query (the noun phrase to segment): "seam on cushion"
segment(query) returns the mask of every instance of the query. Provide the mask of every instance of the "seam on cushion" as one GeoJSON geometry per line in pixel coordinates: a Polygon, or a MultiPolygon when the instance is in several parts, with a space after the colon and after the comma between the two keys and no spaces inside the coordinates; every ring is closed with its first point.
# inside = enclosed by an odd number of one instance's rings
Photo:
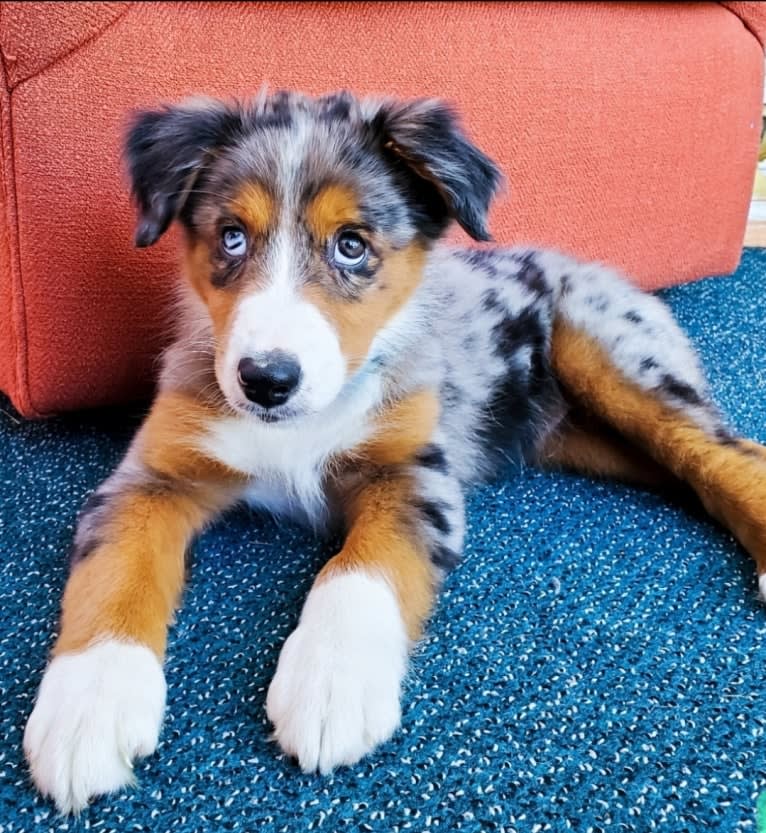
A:
{"type": "Polygon", "coordinates": [[[9,205],[6,164],[6,156],[4,152],[5,141],[9,131],[5,129],[5,122],[8,92],[5,84],[6,70],[4,64],[0,61],[0,74],[2,74],[2,87],[0,87],[0,140],[2,144],[0,148],[0,198],[4,216],[0,229],[0,240],[5,256],[3,265],[7,270],[7,274],[0,277],[4,290],[0,303],[6,305],[8,317],[7,345],[3,344],[8,350],[8,376],[2,383],[9,385],[5,391],[8,395],[13,397],[17,396],[16,371],[16,346],[13,301],[14,296],[13,287],[13,272],[11,258],[10,236],[8,218],[8,209],[9,205]]]}
{"type": "Polygon", "coordinates": [[[11,92],[7,90],[2,95],[2,115],[4,131],[2,146],[3,178],[3,193],[5,205],[5,227],[4,232],[8,253],[8,262],[10,267],[11,299],[10,311],[13,348],[12,372],[13,376],[13,387],[21,409],[29,415],[39,417],[44,415],[38,412],[31,401],[28,376],[27,331],[26,308],[20,262],[19,241],[18,207],[16,190],[13,124],[11,92]]]}
{"type": "MultiPolygon", "coordinates": [[[[5,206],[4,232],[11,275],[11,336],[13,345],[12,384],[21,408],[28,416],[42,418],[53,415],[37,408],[32,400],[29,379],[29,371],[26,303],[20,257],[20,235],[15,162],[15,139],[11,98],[12,92],[26,81],[36,77],[97,39],[123,18],[134,7],[132,2],[128,7],[101,30],[21,82],[11,86],[6,71],[3,72],[5,89],[0,99],[0,109],[4,130],[2,140],[3,193],[5,206]]],[[[3,55],[3,70],[7,69],[3,55]]]]}
{"type": "Polygon", "coordinates": [[[766,41],[762,40],[761,36],[748,24],[749,23],[727,5],[719,2],[718,5],[724,9],[738,20],[739,20],[742,25],[757,41],[760,45],[762,50],[766,47],[766,41]]]}
{"type": "Polygon", "coordinates": [[[6,56],[3,42],[4,26],[4,13],[2,3],[0,3],[0,63],[2,64],[3,76],[3,85],[6,91],[10,91],[12,87],[10,82],[9,61],[6,56]]]}
{"type": "MultiPolygon", "coordinates": [[[[39,68],[37,71],[15,83],[11,84],[9,76],[5,78],[9,89],[14,89],[39,76],[97,40],[106,32],[119,22],[132,10],[134,4],[132,1],[123,11],[110,21],[100,30],[94,33],[81,42],[76,44],[66,52],[56,57],[49,63],[39,68]]],[[[2,57],[5,62],[4,51],[2,57]]]]}

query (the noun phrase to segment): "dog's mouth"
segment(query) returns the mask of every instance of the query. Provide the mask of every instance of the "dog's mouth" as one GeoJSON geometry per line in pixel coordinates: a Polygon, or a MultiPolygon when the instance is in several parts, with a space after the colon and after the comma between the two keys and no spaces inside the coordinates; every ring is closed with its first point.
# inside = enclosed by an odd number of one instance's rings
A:
{"type": "Polygon", "coordinates": [[[235,403],[235,409],[240,413],[268,425],[282,424],[294,421],[305,414],[304,412],[288,405],[271,408],[265,408],[256,404],[247,402],[249,403],[235,403]]]}

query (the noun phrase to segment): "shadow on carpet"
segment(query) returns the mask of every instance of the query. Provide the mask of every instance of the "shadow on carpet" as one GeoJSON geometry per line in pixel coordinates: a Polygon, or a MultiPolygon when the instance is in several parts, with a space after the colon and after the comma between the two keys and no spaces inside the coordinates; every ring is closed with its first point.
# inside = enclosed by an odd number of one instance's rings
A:
{"type": "MultiPolygon", "coordinates": [[[[63,819],[31,789],[21,751],[22,735],[54,633],[76,513],[85,496],[115,467],[137,423],[137,416],[89,414],[37,424],[17,422],[5,403],[0,414],[0,734],[0,833],[28,831],[312,831],[571,831],[756,831],[755,804],[766,783],[766,609],[757,601],[754,568],[730,535],[704,518],[686,514],[649,493],[572,476],[523,471],[471,494],[465,561],[449,578],[425,640],[417,651],[408,680],[402,730],[370,758],[329,778],[303,774],[271,744],[263,705],[280,646],[296,623],[302,600],[330,548],[299,529],[239,510],[202,536],[194,552],[192,578],[168,647],[168,710],[158,753],[136,765],[139,788],[98,800],[76,821],[63,819]]],[[[703,355],[715,394],[737,430],[766,442],[766,251],[747,250],[737,274],[663,292],[703,355]]]]}

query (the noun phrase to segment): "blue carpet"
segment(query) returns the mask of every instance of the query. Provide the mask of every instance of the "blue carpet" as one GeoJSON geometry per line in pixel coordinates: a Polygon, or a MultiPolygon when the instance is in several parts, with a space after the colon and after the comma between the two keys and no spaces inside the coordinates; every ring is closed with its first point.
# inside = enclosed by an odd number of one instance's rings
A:
{"type": "MultiPolygon", "coordinates": [[[[757,602],[754,572],[745,554],[721,528],[632,488],[528,471],[472,493],[466,561],[450,577],[426,639],[415,656],[404,702],[404,726],[393,739],[368,760],[331,778],[302,775],[270,741],[263,701],[282,643],[297,621],[302,600],[330,548],[298,529],[238,511],[204,535],[195,550],[192,579],[169,645],[167,716],[159,752],[138,765],[139,789],[99,800],[76,821],[64,820],[31,789],[21,752],[22,733],[52,640],[76,513],[83,499],[116,464],[137,422],[123,412],[78,416],[39,424],[17,423],[2,403],[0,445],[0,833],[27,831],[309,831],[540,831],[755,831],[756,801],[766,785],[766,609],[757,602]]],[[[708,280],[663,293],[703,353],[716,395],[739,431],[766,442],[766,251],[748,250],[736,275],[708,280]]]]}

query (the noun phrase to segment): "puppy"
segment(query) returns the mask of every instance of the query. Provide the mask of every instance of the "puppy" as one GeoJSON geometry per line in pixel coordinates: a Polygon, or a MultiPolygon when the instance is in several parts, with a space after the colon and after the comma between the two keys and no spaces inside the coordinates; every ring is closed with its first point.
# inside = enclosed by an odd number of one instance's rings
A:
{"type": "Polygon", "coordinates": [[[729,527],[755,559],[762,589],[766,586],[766,450],[732,435],[714,405],[694,351],[664,305],[601,266],[534,249],[453,249],[437,243],[453,220],[477,241],[488,241],[487,211],[500,179],[496,166],[466,138],[450,108],[438,101],[358,100],[345,92],[315,99],[282,91],[244,106],[198,100],[137,115],[127,136],[126,155],[138,213],[137,246],[151,246],[176,219],[183,231],[182,288],[176,340],[165,355],[156,400],[121,465],[87,500],[79,520],[59,632],[23,741],[34,782],[63,811],[79,811],[91,798],[131,783],[133,760],[155,750],[166,701],[162,662],[169,622],[183,587],[185,550],[201,528],[241,500],[345,535],[342,548],[318,574],[297,627],[284,646],[265,704],[278,744],[308,772],[354,763],[390,736],[400,723],[400,696],[410,648],[420,635],[443,577],[459,560],[464,539],[464,490],[506,458],[696,493],[710,514],[729,527]]]}

